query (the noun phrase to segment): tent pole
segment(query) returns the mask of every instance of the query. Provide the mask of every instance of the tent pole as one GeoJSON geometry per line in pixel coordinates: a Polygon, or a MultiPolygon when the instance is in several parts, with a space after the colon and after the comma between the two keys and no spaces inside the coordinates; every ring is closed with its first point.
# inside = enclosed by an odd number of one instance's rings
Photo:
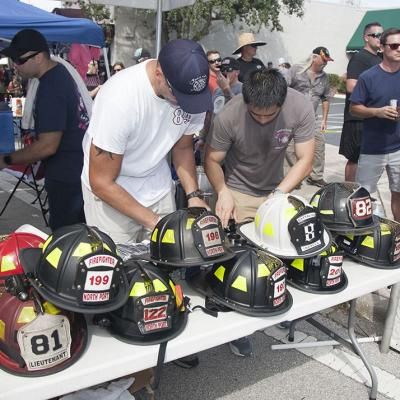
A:
{"type": "Polygon", "coordinates": [[[107,79],[109,79],[111,75],[110,72],[109,64],[108,59],[107,48],[105,47],[102,48],[103,52],[103,56],[104,58],[106,71],[107,75],[107,79]]]}
{"type": "Polygon", "coordinates": [[[156,56],[157,58],[161,48],[161,43],[162,23],[162,0],[157,0],[156,22],[156,56]]]}

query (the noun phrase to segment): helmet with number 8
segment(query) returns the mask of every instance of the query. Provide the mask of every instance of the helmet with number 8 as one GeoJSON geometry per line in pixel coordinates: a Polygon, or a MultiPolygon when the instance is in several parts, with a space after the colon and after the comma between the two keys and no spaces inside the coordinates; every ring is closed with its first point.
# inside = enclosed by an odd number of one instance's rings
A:
{"type": "Polygon", "coordinates": [[[197,207],[178,210],[166,216],[159,221],[153,231],[151,236],[150,249],[150,256],[146,260],[171,267],[190,267],[211,264],[215,262],[229,259],[234,256],[225,242],[225,237],[220,220],[217,216],[204,208],[197,207]]]}
{"type": "Polygon", "coordinates": [[[86,313],[99,313],[111,311],[123,305],[128,295],[128,283],[120,257],[116,254],[116,247],[112,239],[96,228],[81,224],[76,224],[57,229],[47,240],[42,249],[25,249],[21,251],[21,263],[31,282],[43,298],[62,308],[70,311],[86,313]]]}
{"type": "Polygon", "coordinates": [[[290,285],[303,291],[320,294],[332,294],[337,293],[345,289],[348,283],[347,277],[342,268],[343,256],[344,252],[339,250],[336,244],[332,243],[331,247],[317,255],[309,258],[283,259],[282,260],[288,268],[287,273],[288,275],[287,280],[290,285]]]}
{"type": "Polygon", "coordinates": [[[281,314],[289,310],[292,305],[292,297],[286,286],[286,269],[281,260],[261,250],[245,245],[234,248],[236,256],[231,260],[215,263],[212,268],[201,271],[187,279],[190,286],[194,289],[207,297],[206,305],[212,303],[217,309],[226,307],[246,315],[255,316],[268,316],[281,314]]]}
{"type": "Polygon", "coordinates": [[[313,196],[310,203],[318,210],[325,225],[331,231],[343,234],[349,233],[358,235],[372,231],[378,222],[372,211],[372,201],[368,191],[357,183],[349,182],[344,182],[340,183],[331,183],[318,190],[313,196]]]}
{"type": "Polygon", "coordinates": [[[181,333],[186,326],[188,311],[186,307],[181,286],[174,283],[167,273],[156,266],[152,263],[144,261],[127,261],[125,265],[130,283],[130,291],[128,299],[124,306],[104,316],[97,316],[95,320],[100,324],[108,326],[112,334],[124,341],[135,344],[146,345],[158,344],[172,339],[181,333]]]}
{"type": "Polygon", "coordinates": [[[87,342],[87,328],[85,318],[81,315],[62,310],[50,303],[43,301],[31,288],[28,299],[23,301],[7,292],[0,292],[0,368],[12,374],[23,376],[42,376],[51,374],[61,371],[75,363],[84,352],[87,342]]]}
{"type": "Polygon", "coordinates": [[[351,234],[343,235],[338,236],[336,240],[338,244],[345,252],[348,256],[366,265],[381,269],[394,269],[400,267],[400,223],[385,218],[377,217],[379,221],[379,225],[370,233],[363,235],[356,236],[351,234]]]}
{"type": "Polygon", "coordinates": [[[316,255],[330,247],[331,236],[322,223],[318,212],[314,209],[301,197],[288,194],[277,194],[268,198],[257,210],[254,221],[240,226],[239,231],[244,237],[255,245],[278,257],[288,258],[309,257],[316,255]]]}

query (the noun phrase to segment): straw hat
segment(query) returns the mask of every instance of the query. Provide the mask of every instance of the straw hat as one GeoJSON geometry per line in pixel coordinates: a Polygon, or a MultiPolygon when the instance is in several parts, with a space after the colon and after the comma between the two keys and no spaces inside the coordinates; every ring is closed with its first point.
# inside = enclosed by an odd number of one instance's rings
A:
{"type": "Polygon", "coordinates": [[[238,54],[240,53],[242,48],[246,45],[251,45],[262,46],[267,44],[266,42],[260,41],[256,41],[254,34],[245,32],[245,33],[240,34],[239,38],[238,39],[238,48],[232,53],[233,55],[238,54]]]}

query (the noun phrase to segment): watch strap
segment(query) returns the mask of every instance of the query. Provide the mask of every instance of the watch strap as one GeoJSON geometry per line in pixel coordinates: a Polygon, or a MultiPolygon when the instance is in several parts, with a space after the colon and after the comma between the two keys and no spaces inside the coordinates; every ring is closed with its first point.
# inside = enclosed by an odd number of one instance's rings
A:
{"type": "Polygon", "coordinates": [[[201,190],[196,190],[186,195],[186,199],[189,200],[189,199],[197,197],[200,198],[202,197],[203,193],[201,190]]]}

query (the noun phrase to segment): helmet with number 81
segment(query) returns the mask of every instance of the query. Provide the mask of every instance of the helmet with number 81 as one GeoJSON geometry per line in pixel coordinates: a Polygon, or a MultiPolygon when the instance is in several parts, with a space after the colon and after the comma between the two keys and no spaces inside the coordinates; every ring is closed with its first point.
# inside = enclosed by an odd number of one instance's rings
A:
{"type": "Polygon", "coordinates": [[[41,300],[36,292],[31,288],[29,292],[29,299],[23,301],[7,292],[0,292],[0,368],[10,373],[21,376],[42,376],[55,373],[65,369],[77,361],[84,351],[87,343],[87,328],[85,318],[81,315],[62,310],[50,303],[41,300]]]}
{"type": "Polygon", "coordinates": [[[330,235],[322,223],[318,212],[314,209],[301,197],[288,194],[277,194],[268,198],[258,209],[256,213],[254,222],[241,225],[239,228],[240,233],[248,240],[257,246],[278,257],[287,258],[310,257],[318,254],[328,248],[331,240],[330,235]]]}
{"type": "Polygon", "coordinates": [[[311,205],[315,207],[319,212],[323,222],[328,229],[334,232],[344,234],[348,233],[356,235],[360,235],[372,231],[378,222],[372,211],[372,201],[368,191],[357,183],[346,182],[340,183],[331,183],[318,190],[313,196],[311,200],[311,205]]]}

